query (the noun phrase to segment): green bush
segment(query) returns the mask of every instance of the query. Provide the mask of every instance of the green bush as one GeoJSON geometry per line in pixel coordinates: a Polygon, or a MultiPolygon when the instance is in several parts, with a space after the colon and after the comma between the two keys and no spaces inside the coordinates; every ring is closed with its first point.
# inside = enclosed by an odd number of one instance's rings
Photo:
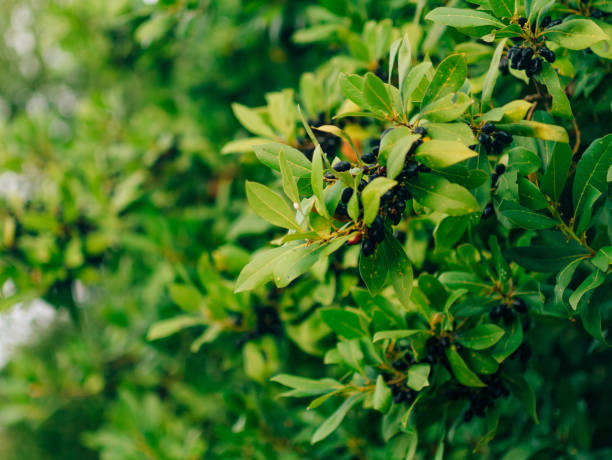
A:
{"type": "Polygon", "coordinates": [[[67,314],[34,344],[20,349],[0,375],[0,453],[7,458],[95,458],[112,459],[281,458],[405,459],[409,458],[602,459],[612,456],[609,387],[612,237],[611,29],[607,2],[526,1],[432,2],[361,2],[162,1],[152,6],[117,0],[77,6],[49,1],[43,9],[8,1],[4,37],[40,33],[34,53],[4,49],[7,118],[2,127],[2,169],[20,173],[28,193],[3,195],[1,281],[15,287],[2,300],[2,308],[41,297],[67,314]],[[52,55],[58,42],[73,64],[42,66],[26,83],[17,77],[31,57],[52,55]]]}

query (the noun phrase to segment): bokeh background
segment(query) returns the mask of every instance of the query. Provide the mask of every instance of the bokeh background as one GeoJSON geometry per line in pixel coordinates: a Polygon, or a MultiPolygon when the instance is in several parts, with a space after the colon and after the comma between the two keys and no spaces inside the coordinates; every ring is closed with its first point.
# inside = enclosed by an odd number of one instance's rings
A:
{"type": "MultiPolygon", "coordinates": [[[[169,283],[191,279],[198,269],[213,275],[226,292],[232,292],[232,281],[253,250],[269,239],[268,225],[247,210],[243,185],[246,177],[264,180],[270,173],[251,156],[220,155],[224,143],[246,135],[231,112],[232,101],[251,106],[265,104],[265,92],[298,86],[300,74],[325,62],[338,46],[333,40],[320,45],[316,40],[330,35],[329,27],[293,40],[294,32],[326,18],[339,3],[280,0],[2,0],[0,7],[0,215],[3,230],[0,268],[0,459],[77,459],[309,458],[308,437],[301,429],[318,421],[316,413],[297,412],[245,368],[242,349],[235,336],[220,339],[195,353],[189,350],[197,332],[186,330],[165,340],[147,341],[147,330],[158,320],[175,316],[179,310],[168,294],[169,283]],[[209,255],[212,265],[202,267],[202,254],[209,255]]],[[[355,2],[355,14],[345,25],[360,31],[367,18],[381,19],[409,2],[355,2]]],[[[302,367],[316,362],[287,341],[275,342],[274,350],[285,356],[299,356],[302,367]]],[[[268,355],[271,371],[276,359],[268,355]]]]}

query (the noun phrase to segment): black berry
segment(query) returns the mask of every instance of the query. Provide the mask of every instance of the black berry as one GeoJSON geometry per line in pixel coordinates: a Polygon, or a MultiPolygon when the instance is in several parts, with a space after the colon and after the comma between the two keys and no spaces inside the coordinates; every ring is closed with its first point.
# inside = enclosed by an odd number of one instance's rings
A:
{"type": "Polygon", "coordinates": [[[364,239],[361,246],[361,251],[364,256],[367,257],[371,256],[374,252],[376,248],[376,243],[372,240],[368,239],[364,239]]]}
{"type": "Polygon", "coordinates": [[[348,203],[353,193],[353,189],[349,187],[346,187],[342,192],[341,198],[341,202],[344,203],[348,203]]]}
{"type": "Polygon", "coordinates": [[[496,139],[500,141],[503,144],[507,144],[505,145],[512,143],[513,139],[512,134],[511,136],[508,132],[501,130],[495,134],[496,139]]]}
{"type": "Polygon", "coordinates": [[[418,134],[424,136],[428,133],[427,132],[425,128],[421,126],[418,126],[413,129],[414,134],[418,134]]]}
{"type": "Polygon", "coordinates": [[[545,46],[543,46],[539,51],[540,56],[542,56],[547,62],[552,63],[555,61],[556,57],[555,53],[551,50],[545,46]]]}
{"type": "Polygon", "coordinates": [[[491,134],[495,129],[495,127],[493,123],[487,122],[482,126],[482,132],[487,134],[491,134]]]}
{"type": "Polygon", "coordinates": [[[480,133],[478,137],[478,140],[481,144],[486,146],[491,144],[491,139],[489,135],[484,133],[480,133]]]}
{"type": "Polygon", "coordinates": [[[524,27],[525,26],[527,22],[527,18],[523,17],[519,17],[518,20],[518,25],[519,23],[520,27],[524,27]]]}
{"type": "Polygon", "coordinates": [[[363,154],[361,158],[364,163],[368,164],[372,164],[376,162],[376,155],[372,152],[367,153],[363,154]]]}
{"type": "Polygon", "coordinates": [[[341,161],[339,162],[338,162],[333,165],[333,169],[339,172],[342,172],[347,171],[351,168],[351,164],[349,162],[345,161],[341,161]]]}
{"type": "Polygon", "coordinates": [[[506,169],[505,165],[500,163],[501,164],[496,165],[495,170],[495,172],[499,175],[503,174],[504,173],[506,169]]]}

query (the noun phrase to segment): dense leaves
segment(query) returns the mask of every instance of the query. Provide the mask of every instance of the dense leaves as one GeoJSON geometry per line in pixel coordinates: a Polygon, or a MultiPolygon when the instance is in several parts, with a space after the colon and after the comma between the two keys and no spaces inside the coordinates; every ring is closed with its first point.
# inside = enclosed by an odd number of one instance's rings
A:
{"type": "Polygon", "coordinates": [[[90,6],[6,7],[7,76],[0,79],[10,115],[2,120],[2,168],[25,178],[29,195],[1,195],[3,308],[40,297],[71,318],[60,320],[36,354],[25,348],[0,375],[0,422],[10,430],[0,436],[2,458],[76,458],[326,458],[359,459],[432,458],[610,458],[609,338],[612,247],[612,159],[609,7],[600,2],[509,1],[455,2],[246,2],[92,2],[90,6]],[[15,90],[37,56],[53,55],[51,43],[60,43],[80,66],[38,69],[39,77],[15,90]],[[57,80],[72,84],[80,110],[67,111],[54,94],[57,80]],[[36,41],[37,54],[17,44],[25,32],[51,34],[36,41]],[[55,438],[50,428],[68,433],[55,452],[39,439],[55,438]]]}

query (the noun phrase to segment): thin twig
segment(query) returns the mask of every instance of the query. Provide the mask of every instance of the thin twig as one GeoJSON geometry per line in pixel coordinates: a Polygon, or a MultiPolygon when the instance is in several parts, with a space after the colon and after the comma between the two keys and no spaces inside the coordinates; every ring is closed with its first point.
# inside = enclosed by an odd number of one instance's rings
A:
{"type": "Polygon", "coordinates": [[[575,118],[572,119],[575,135],[575,144],[572,150],[574,155],[577,153],[581,143],[581,133],[578,125],[575,118]]]}

